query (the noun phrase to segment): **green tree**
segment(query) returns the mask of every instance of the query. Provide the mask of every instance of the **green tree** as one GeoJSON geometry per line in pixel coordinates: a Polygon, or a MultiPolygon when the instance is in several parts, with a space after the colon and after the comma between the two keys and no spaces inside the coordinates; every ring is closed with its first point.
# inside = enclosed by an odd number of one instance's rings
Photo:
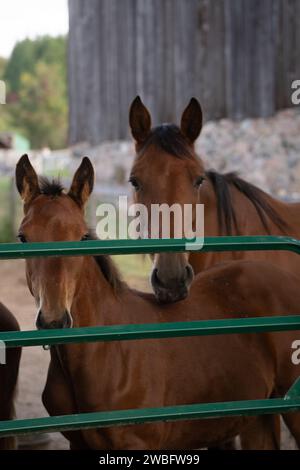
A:
{"type": "Polygon", "coordinates": [[[13,121],[20,123],[24,135],[30,140],[33,147],[38,148],[48,146],[51,148],[60,148],[66,145],[67,125],[67,114],[66,83],[62,75],[62,69],[60,65],[56,64],[47,64],[43,62],[36,63],[33,73],[24,72],[20,78],[20,89],[17,103],[11,105],[11,111],[13,115],[13,121]]]}
{"type": "Polygon", "coordinates": [[[7,64],[7,59],[0,57],[0,80],[3,80],[4,79],[5,71],[7,64]]]}
{"type": "Polygon", "coordinates": [[[44,36],[34,40],[26,39],[16,44],[7,63],[0,61],[0,80],[2,75],[7,85],[7,104],[0,109],[0,131],[16,131],[27,137],[35,148],[46,146],[57,148],[67,145],[67,123],[68,119],[66,73],[66,38],[61,36],[55,38],[44,36]]]}
{"type": "Polygon", "coordinates": [[[43,36],[34,40],[26,39],[17,43],[13,50],[5,71],[5,78],[9,85],[10,91],[16,93],[20,90],[21,80],[21,75],[26,72],[29,73],[33,73],[36,65],[39,62],[44,62],[48,64],[60,64],[65,78],[66,76],[66,38],[62,36],[55,37],[43,36]]]}
{"type": "MultiPolygon", "coordinates": [[[[5,130],[11,127],[10,116],[6,105],[1,105],[0,103],[0,131],[5,130]]],[[[4,58],[0,57],[0,80],[4,80],[5,69],[7,64],[7,60],[4,58]]]]}

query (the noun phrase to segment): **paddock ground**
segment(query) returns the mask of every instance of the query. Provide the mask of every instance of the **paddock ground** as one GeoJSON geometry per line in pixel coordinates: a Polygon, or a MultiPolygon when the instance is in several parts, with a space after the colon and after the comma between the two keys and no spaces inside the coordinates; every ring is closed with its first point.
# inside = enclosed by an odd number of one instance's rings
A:
{"type": "MultiPolygon", "coordinates": [[[[37,417],[48,416],[41,402],[41,394],[45,383],[49,360],[49,352],[44,350],[40,347],[23,348],[23,351],[20,372],[16,410],[18,418],[32,418],[37,417]]],[[[34,302],[28,290],[24,273],[25,273],[24,260],[0,261],[0,299],[16,316],[21,326],[22,330],[27,330],[34,329],[34,325],[36,310],[34,302]]],[[[145,290],[149,290],[148,283],[148,279],[149,265],[139,257],[129,256],[124,257],[116,257],[121,270],[131,286],[145,290]]],[[[39,447],[35,446],[30,448],[37,449],[68,449],[68,443],[60,433],[49,434],[50,441],[45,445],[39,447]]],[[[294,449],[295,447],[292,439],[289,435],[288,431],[284,428],[283,435],[283,449],[294,449]]]]}

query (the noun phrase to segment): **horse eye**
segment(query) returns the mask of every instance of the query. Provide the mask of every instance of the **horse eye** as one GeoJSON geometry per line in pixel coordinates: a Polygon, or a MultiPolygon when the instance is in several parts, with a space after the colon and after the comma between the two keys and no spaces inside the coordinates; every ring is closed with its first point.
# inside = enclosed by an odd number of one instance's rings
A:
{"type": "Polygon", "coordinates": [[[197,177],[194,183],[194,187],[196,188],[199,188],[202,184],[204,182],[205,178],[204,176],[199,176],[201,177],[197,177]]]}
{"type": "Polygon", "coordinates": [[[17,235],[17,237],[21,243],[26,243],[27,241],[25,236],[21,233],[17,235]]]}
{"type": "Polygon", "coordinates": [[[140,189],[140,185],[137,179],[133,176],[132,175],[129,179],[129,183],[131,183],[131,184],[136,191],[138,191],[140,189]]]}

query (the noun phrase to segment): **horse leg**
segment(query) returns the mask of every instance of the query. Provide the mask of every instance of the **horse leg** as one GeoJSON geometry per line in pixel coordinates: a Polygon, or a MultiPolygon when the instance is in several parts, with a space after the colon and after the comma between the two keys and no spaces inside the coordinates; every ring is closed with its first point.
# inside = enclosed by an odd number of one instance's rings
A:
{"type": "MultiPolygon", "coordinates": [[[[10,420],[14,418],[15,414],[14,402],[16,391],[19,365],[21,354],[21,348],[8,349],[6,356],[6,364],[1,366],[0,373],[0,380],[1,384],[0,389],[0,420],[10,420]]],[[[17,441],[15,437],[5,437],[0,439],[0,450],[11,450],[17,448],[17,441]]]]}
{"type": "Polygon", "coordinates": [[[242,432],[240,436],[241,442],[241,448],[244,450],[280,450],[280,415],[261,415],[256,417],[250,425],[242,432]]]}
{"type": "MultiPolygon", "coordinates": [[[[3,450],[13,450],[17,449],[17,441],[15,437],[13,436],[9,436],[0,439],[0,451],[3,450]]],[[[8,403],[8,413],[3,414],[1,413],[0,418],[1,422],[3,419],[3,421],[10,420],[14,418],[15,412],[13,402],[13,397],[10,403],[8,403]]]]}
{"type": "MultiPolygon", "coordinates": [[[[42,396],[42,401],[50,416],[70,414],[74,414],[78,412],[75,400],[72,391],[71,385],[68,381],[62,369],[55,349],[51,347],[51,357],[46,384],[42,396]]],[[[70,447],[72,450],[87,449],[88,447],[86,444],[80,431],[75,431],[67,432],[62,432],[62,433],[66,439],[70,440],[70,447]]]]}

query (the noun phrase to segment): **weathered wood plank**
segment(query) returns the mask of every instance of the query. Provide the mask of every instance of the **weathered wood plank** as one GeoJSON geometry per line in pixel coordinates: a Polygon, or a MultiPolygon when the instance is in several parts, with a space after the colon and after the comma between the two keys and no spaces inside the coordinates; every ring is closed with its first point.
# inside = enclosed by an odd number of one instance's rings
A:
{"type": "Polygon", "coordinates": [[[154,123],[179,120],[181,113],[191,96],[196,96],[201,100],[206,120],[227,116],[236,119],[254,116],[270,116],[279,108],[291,106],[291,81],[300,78],[300,0],[88,0],[69,0],[70,20],[69,57],[70,143],[87,140],[94,144],[109,139],[127,138],[128,134],[128,107],[134,96],[140,94],[152,113],[154,123]]]}

